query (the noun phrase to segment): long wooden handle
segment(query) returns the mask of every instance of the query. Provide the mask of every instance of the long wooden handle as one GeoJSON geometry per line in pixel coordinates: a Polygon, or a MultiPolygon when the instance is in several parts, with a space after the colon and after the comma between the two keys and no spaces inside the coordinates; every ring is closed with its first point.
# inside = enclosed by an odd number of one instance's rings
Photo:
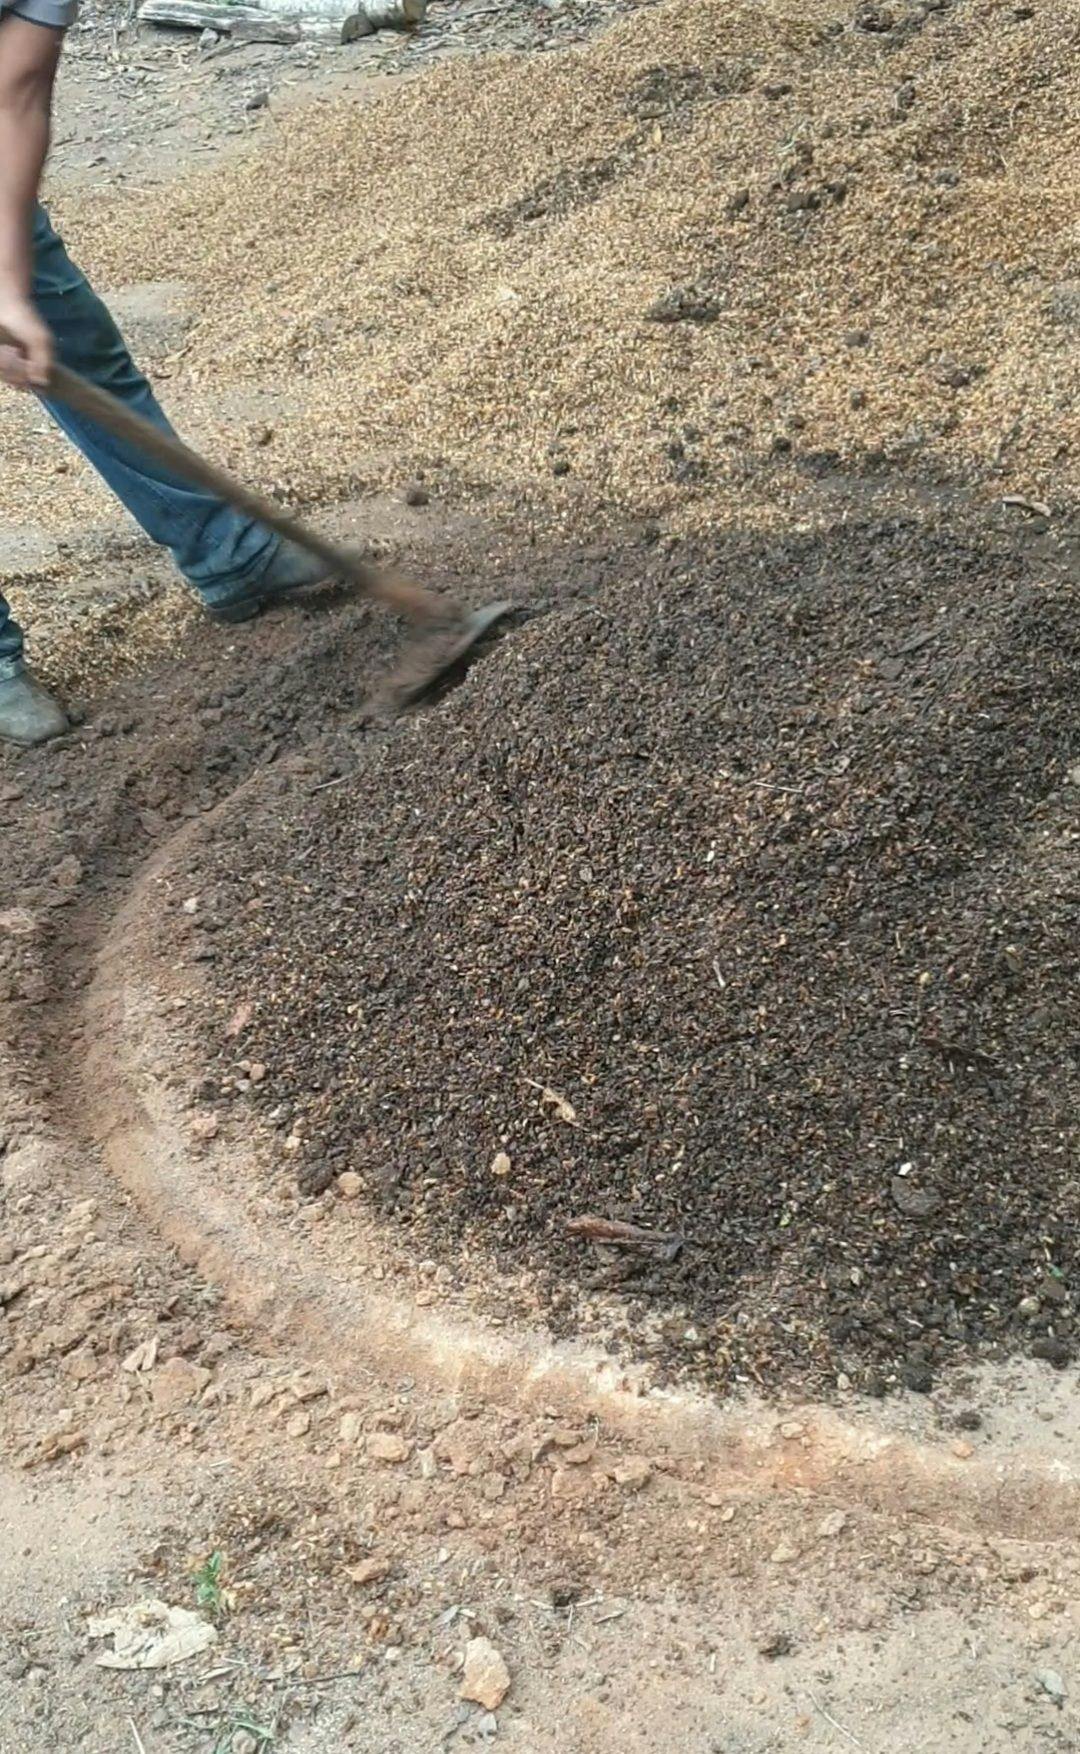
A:
{"type": "Polygon", "coordinates": [[[458,607],[388,570],[377,569],[298,522],[263,495],[251,489],[224,470],[209,462],[172,434],[162,430],[107,391],[59,364],[52,366],[47,394],[96,422],[114,436],[149,454],[192,484],[203,488],[325,562],[329,573],[350,580],[366,594],[411,621],[423,625],[451,623],[461,615],[458,607]]]}

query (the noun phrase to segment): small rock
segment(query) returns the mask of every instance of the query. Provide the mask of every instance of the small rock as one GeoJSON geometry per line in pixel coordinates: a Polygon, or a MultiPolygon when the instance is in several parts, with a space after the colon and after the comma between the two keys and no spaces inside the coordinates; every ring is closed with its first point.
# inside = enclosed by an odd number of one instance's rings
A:
{"type": "Polygon", "coordinates": [[[40,926],[39,917],[26,908],[18,907],[0,911],[0,933],[7,933],[19,937],[33,937],[39,932],[40,926]]]}
{"type": "Polygon", "coordinates": [[[959,389],[969,386],[976,374],[974,369],[954,362],[946,362],[938,368],[934,374],[937,382],[945,387],[959,389]]]}
{"type": "Polygon", "coordinates": [[[1063,1369],[1072,1361],[1074,1355],[1072,1347],[1066,1342],[1060,1339],[1048,1336],[1035,1340],[1030,1352],[1033,1358],[1049,1362],[1056,1368],[1063,1369]]]}
{"type": "Polygon", "coordinates": [[[201,1141],[209,1141],[217,1137],[220,1130],[220,1123],[218,1118],[213,1112],[194,1116],[191,1125],[191,1130],[194,1137],[201,1141]]]}
{"type": "Polygon", "coordinates": [[[768,1635],[758,1647],[759,1654],[767,1660],[773,1661],[790,1654],[794,1647],[794,1641],[788,1632],[780,1630],[768,1635]]]}
{"type": "Polygon", "coordinates": [[[1047,297],[1046,310],[1052,321],[1066,327],[1080,327],[1080,280],[1058,282],[1047,297]]]}
{"type": "Polygon", "coordinates": [[[491,1173],[498,1177],[506,1177],[511,1171],[511,1161],[506,1151],[500,1151],[493,1157],[490,1167],[491,1173]]]}
{"type": "Polygon", "coordinates": [[[367,1455],[370,1459],[388,1464],[400,1464],[408,1460],[411,1453],[411,1446],[399,1433],[388,1431],[377,1431],[368,1435],[366,1446],[367,1455]]]}
{"type": "Polygon", "coordinates": [[[660,323],[676,323],[681,322],[710,323],[716,321],[720,314],[720,304],[715,298],[692,287],[674,288],[655,301],[645,313],[649,321],[660,323]]]}
{"type": "Polygon", "coordinates": [[[405,503],[412,507],[423,507],[428,505],[430,500],[430,494],[427,488],[420,482],[412,482],[406,488],[404,494],[405,503]]]}
{"type": "Polygon", "coordinates": [[[586,1465],[592,1461],[596,1453],[596,1439],[589,1439],[563,1450],[561,1459],[564,1464],[570,1466],[581,1466],[586,1465]]]}
{"type": "Polygon", "coordinates": [[[55,889],[50,902],[56,905],[72,897],[83,877],[83,867],[81,861],[73,854],[68,854],[49,872],[49,879],[55,889]]]}
{"type": "Polygon", "coordinates": [[[897,1175],[891,1179],[890,1190],[895,1204],[905,1216],[921,1219],[932,1215],[940,1203],[939,1195],[932,1190],[913,1184],[909,1178],[897,1175]]]}
{"type": "Polygon", "coordinates": [[[158,1338],[154,1336],[141,1342],[121,1360],[121,1369],[127,1372],[134,1373],[152,1370],[157,1362],[159,1346],[158,1338]]]}
{"type": "Polygon", "coordinates": [[[293,1439],[298,1439],[307,1435],[311,1427],[311,1414],[305,1409],[299,1409],[286,1423],[286,1434],[293,1439]]]}
{"type": "Polygon", "coordinates": [[[340,1423],[339,1434],[342,1442],[350,1444],[356,1443],[361,1433],[362,1421],[358,1413],[350,1411],[343,1415],[340,1423]]]}
{"type": "Polygon", "coordinates": [[[244,105],[247,112],[254,112],[268,107],[270,102],[270,94],[268,90],[262,89],[251,94],[244,105]]]}
{"type": "Polygon", "coordinates": [[[151,1383],[151,1393],[155,1409],[160,1413],[168,1414],[176,1412],[194,1402],[211,1381],[211,1371],[181,1358],[175,1357],[168,1360],[154,1372],[151,1383]]]}
{"type": "Polygon", "coordinates": [[[1067,1695],[1067,1691],[1061,1675],[1052,1669],[1044,1668],[1035,1671],[1033,1678],[1036,1684],[1060,1709],[1063,1705],[1067,1695]]]}
{"type": "Polygon", "coordinates": [[[247,1730],[242,1729],[235,1732],[230,1743],[231,1754],[258,1754],[258,1744],[255,1737],[247,1730]]]}
{"type": "Polygon", "coordinates": [[[726,213],[729,218],[734,218],[749,206],[751,198],[749,188],[742,188],[733,192],[726,203],[726,213]]]}
{"type": "Polygon", "coordinates": [[[363,1187],[362,1177],[354,1171],[347,1171],[338,1176],[336,1185],[339,1193],[345,1199],[355,1199],[361,1194],[363,1187]]]}
{"type": "Polygon", "coordinates": [[[965,1440],[960,1439],[954,1442],[952,1446],[952,1452],[958,1459],[965,1460],[970,1459],[974,1452],[973,1446],[965,1440]]]}
{"type": "Polygon", "coordinates": [[[286,1386],[289,1393],[297,1403],[303,1403],[322,1398],[329,1392],[325,1380],[315,1376],[311,1376],[301,1373],[289,1379],[286,1386]]]}
{"type": "Polygon", "coordinates": [[[346,1573],[352,1583],[362,1587],[385,1579],[389,1574],[391,1567],[388,1559],[372,1558],[356,1565],[345,1567],[346,1573]]]}
{"type": "Polygon", "coordinates": [[[908,1362],[901,1369],[900,1374],[901,1380],[906,1387],[913,1392],[923,1394],[931,1393],[934,1385],[932,1372],[925,1364],[918,1362],[908,1362]]]}
{"type": "Polygon", "coordinates": [[[829,1540],[837,1538],[845,1529],[847,1525],[847,1515],[844,1511],[838,1510],[827,1516],[819,1526],[818,1533],[820,1538],[829,1540]]]}
{"type": "Polygon", "coordinates": [[[774,1549],[770,1556],[771,1563],[780,1565],[793,1563],[799,1559],[800,1555],[798,1548],[786,1542],[781,1542],[774,1549]]]}
{"type": "Polygon", "coordinates": [[[972,1432],[981,1429],[983,1422],[981,1414],[976,1409],[963,1409],[957,1414],[955,1422],[957,1430],[972,1432]]]}
{"type": "Polygon", "coordinates": [[[81,1431],[68,1429],[51,1432],[42,1438],[37,1455],[25,1465],[32,1466],[36,1460],[50,1462],[74,1453],[88,1446],[87,1435],[81,1431]]]}
{"type": "Polygon", "coordinates": [[[495,1712],[505,1699],[511,1683],[510,1673],[501,1654],[487,1638],[479,1637],[470,1640],[466,1648],[459,1697],[480,1705],[488,1712],[495,1712]]]}
{"type": "Polygon", "coordinates": [[[859,6],[855,16],[855,24],[858,29],[867,33],[883,34],[892,30],[895,25],[895,17],[887,8],[869,4],[859,6]]]}
{"type": "Polygon", "coordinates": [[[639,1456],[630,1456],[615,1465],[612,1476],[616,1484],[632,1491],[641,1490],[651,1480],[652,1469],[647,1459],[639,1456]]]}
{"type": "Polygon", "coordinates": [[[1021,1299],[1018,1305],[1018,1313],[1026,1320],[1034,1320],[1041,1314],[1041,1305],[1038,1297],[1028,1295],[1021,1299]]]}

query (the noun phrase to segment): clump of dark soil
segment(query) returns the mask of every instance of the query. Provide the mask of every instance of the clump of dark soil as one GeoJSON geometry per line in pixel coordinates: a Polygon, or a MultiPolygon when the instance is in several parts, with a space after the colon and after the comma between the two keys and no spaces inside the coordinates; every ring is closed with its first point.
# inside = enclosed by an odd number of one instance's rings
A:
{"type": "Polygon", "coordinates": [[[244,1001],[255,1008],[242,1051],[271,1069],[249,1100],[290,1117],[303,1189],[315,1194],[348,1169],[428,1253],[466,1243],[500,1268],[531,1266],[556,1326],[581,1318],[577,1291],[615,1284],[625,1295],[630,1340],[669,1366],[721,1380],[931,1384],[941,1362],[993,1344],[1065,1361],[1072,1355],[1077,1257],[1078,1012],[1076,739],[1080,638],[1075,587],[1061,558],[1030,559],[1012,535],[889,520],[781,542],[729,538],[707,549],[631,550],[619,570],[577,566],[577,598],[515,632],[438,708],[339,750],[330,786],[288,767],[216,822],[194,883],[212,916],[216,1004],[202,1038],[221,1042],[218,1076],[235,1068],[222,1020],[244,1001]],[[665,1248],[604,1248],[567,1229],[587,1214],[664,1233],[665,1248]]]}

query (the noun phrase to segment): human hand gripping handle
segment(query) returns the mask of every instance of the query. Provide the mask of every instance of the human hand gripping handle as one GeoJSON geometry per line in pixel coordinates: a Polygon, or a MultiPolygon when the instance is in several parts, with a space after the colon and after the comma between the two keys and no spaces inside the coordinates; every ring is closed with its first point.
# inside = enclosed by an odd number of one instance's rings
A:
{"type": "Polygon", "coordinates": [[[7,293],[0,289],[0,381],[15,389],[29,391],[44,391],[48,387],[54,360],[54,346],[52,334],[29,299],[16,293],[7,293]]]}

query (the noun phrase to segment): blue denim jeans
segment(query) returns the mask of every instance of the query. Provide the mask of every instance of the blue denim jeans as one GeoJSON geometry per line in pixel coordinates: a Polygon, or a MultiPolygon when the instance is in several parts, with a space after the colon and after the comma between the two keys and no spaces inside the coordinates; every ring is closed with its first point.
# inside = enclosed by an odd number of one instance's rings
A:
{"type": "MultiPolygon", "coordinates": [[[[46,400],[47,411],[94,467],[151,539],[169,549],[180,572],[210,605],[227,603],[263,576],[280,547],[280,539],[264,527],[237,513],[209,494],[185,485],[160,465],[113,438],[88,419],[46,400]]],[[[37,208],[34,226],[34,300],[54,335],[60,362],[105,388],[163,429],[171,430],[147,382],[135,366],[116,324],[81,272],[73,264],[42,207],[37,208]]],[[[22,656],[22,635],[0,593],[0,666],[22,656]]]]}

